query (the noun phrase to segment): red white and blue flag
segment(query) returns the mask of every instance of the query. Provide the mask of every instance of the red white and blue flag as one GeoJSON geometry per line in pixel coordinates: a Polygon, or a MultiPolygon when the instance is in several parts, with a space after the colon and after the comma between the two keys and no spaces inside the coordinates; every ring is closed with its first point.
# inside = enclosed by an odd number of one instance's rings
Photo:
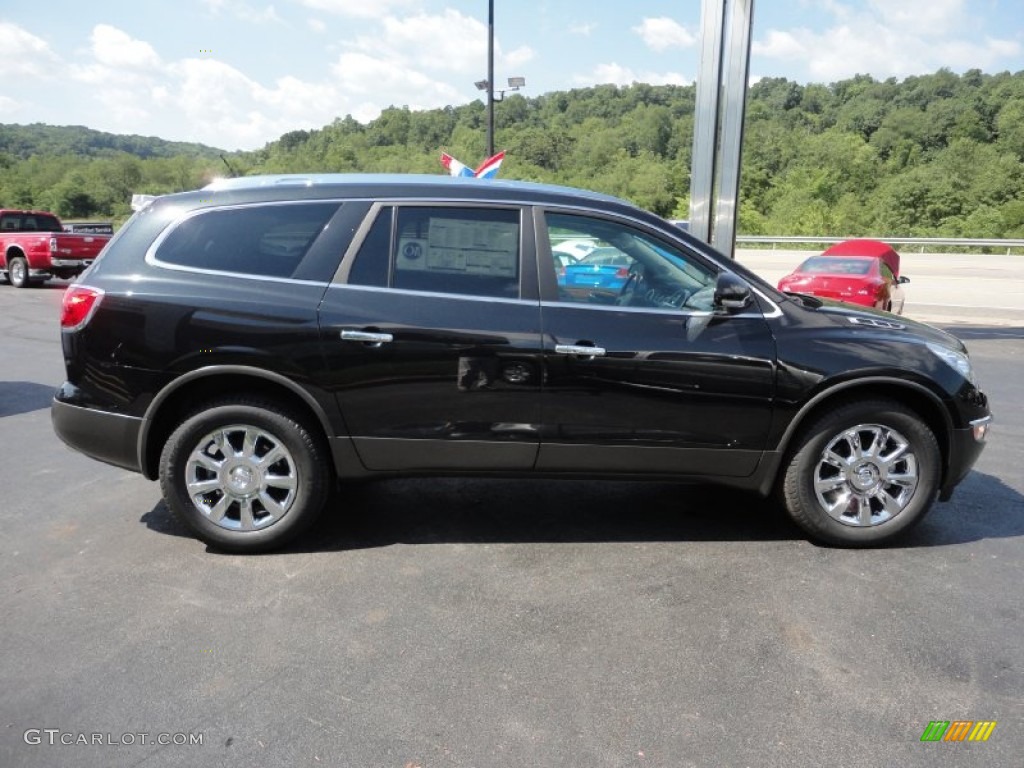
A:
{"type": "Polygon", "coordinates": [[[443,167],[448,171],[451,176],[460,177],[491,178],[496,176],[506,153],[502,151],[487,159],[474,170],[470,168],[452,156],[444,152],[441,153],[440,161],[443,167]]]}

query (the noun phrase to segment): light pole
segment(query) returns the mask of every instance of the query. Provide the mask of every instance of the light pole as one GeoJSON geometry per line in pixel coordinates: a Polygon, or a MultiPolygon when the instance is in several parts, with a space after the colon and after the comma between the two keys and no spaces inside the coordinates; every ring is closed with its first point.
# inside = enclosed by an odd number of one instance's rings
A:
{"type": "Polygon", "coordinates": [[[500,97],[495,97],[494,80],[494,0],[488,0],[488,50],[487,79],[475,82],[476,89],[487,92],[487,132],[486,141],[488,158],[494,156],[494,102],[503,100],[504,94],[508,91],[515,91],[525,86],[525,77],[509,77],[507,81],[509,87],[498,91],[500,97]]]}
{"type": "Polygon", "coordinates": [[[487,119],[487,158],[494,156],[494,36],[494,0],[488,0],[488,72],[487,76],[488,88],[487,119]]]}

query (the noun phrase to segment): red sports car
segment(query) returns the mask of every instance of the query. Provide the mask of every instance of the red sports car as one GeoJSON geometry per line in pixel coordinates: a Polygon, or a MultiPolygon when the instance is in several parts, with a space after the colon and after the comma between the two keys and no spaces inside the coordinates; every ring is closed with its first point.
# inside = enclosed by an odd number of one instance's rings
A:
{"type": "Polygon", "coordinates": [[[782,291],[807,294],[882,309],[902,315],[905,298],[901,285],[910,281],[899,274],[900,256],[893,248],[881,241],[865,239],[853,239],[834,245],[822,253],[806,260],[794,271],[780,280],[777,287],[782,291]]]}

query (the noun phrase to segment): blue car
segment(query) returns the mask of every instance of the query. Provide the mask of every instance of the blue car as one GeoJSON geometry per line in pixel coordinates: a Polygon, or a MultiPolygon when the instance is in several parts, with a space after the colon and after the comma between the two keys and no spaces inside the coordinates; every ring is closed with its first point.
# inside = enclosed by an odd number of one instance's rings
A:
{"type": "Polygon", "coordinates": [[[617,294],[623,289],[629,277],[629,270],[633,260],[617,248],[606,246],[595,249],[578,261],[566,264],[558,269],[557,278],[559,287],[571,293],[597,290],[617,294]]]}

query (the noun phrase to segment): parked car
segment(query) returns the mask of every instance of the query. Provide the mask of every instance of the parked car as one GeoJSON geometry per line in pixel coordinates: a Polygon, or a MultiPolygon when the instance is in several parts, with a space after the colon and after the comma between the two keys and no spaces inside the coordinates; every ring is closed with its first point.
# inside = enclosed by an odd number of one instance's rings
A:
{"type": "Polygon", "coordinates": [[[629,276],[629,269],[633,260],[617,248],[606,246],[596,248],[574,263],[569,263],[557,272],[558,283],[565,293],[583,294],[595,298],[603,293],[607,301],[614,301],[620,294],[629,276]]]}
{"type": "Polygon", "coordinates": [[[899,275],[900,255],[890,246],[878,240],[854,239],[834,245],[819,255],[807,259],[794,271],[779,281],[778,288],[784,292],[794,292],[852,303],[902,314],[905,302],[905,294],[901,286],[909,282],[909,278],[899,275]]]}
{"type": "Polygon", "coordinates": [[[553,243],[552,248],[552,253],[563,260],[566,263],[572,263],[578,261],[598,247],[593,241],[585,240],[569,240],[553,243]]]}
{"type": "Polygon", "coordinates": [[[110,238],[104,234],[74,234],[65,232],[58,218],[50,212],[31,210],[0,210],[0,277],[5,278],[16,288],[24,288],[56,277],[66,279],[77,276],[88,267],[110,238]]]}
{"type": "MultiPolygon", "coordinates": [[[[868,546],[890,541],[921,520],[936,498],[947,499],[981,453],[991,416],[964,345],[946,332],[886,314],[783,293],[677,228],[616,198],[564,187],[443,177],[326,175],[241,178],[158,199],[131,218],[96,262],[64,295],[61,323],[67,378],[55,396],[51,413],[57,435],[77,451],[159,480],[166,506],[197,536],[220,550],[255,551],[279,546],[313,524],[339,479],[435,474],[700,480],[775,495],[810,537],[837,545],[868,546]],[[605,243],[628,259],[627,280],[612,293],[566,293],[559,284],[551,246],[553,231],[605,243]]],[[[345,513],[344,483],[331,512],[345,513]]]]}

